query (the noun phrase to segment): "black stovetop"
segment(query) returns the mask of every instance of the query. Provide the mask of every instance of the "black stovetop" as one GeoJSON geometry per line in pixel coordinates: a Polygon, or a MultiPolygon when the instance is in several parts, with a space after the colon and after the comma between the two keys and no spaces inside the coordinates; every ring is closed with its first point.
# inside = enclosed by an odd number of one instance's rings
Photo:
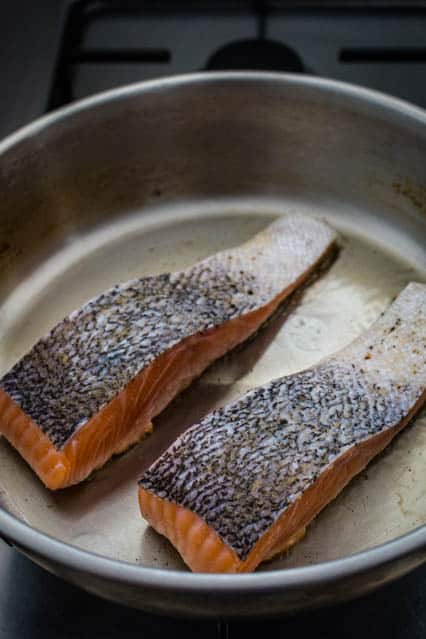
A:
{"type": "Polygon", "coordinates": [[[201,2],[168,0],[81,0],[72,5],[66,22],[64,36],[48,106],[52,108],[112,87],[137,81],[202,70],[254,69],[306,73],[349,81],[394,94],[426,107],[426,8],[408,1],[390,4],[382,1],[292,0],[205,0],[201,2]]]}
{"type": "MultiPolygon", "coordinates": [[[[393,0],[265,1],[224,0],[206,1],[80,0],[76,3],[69,0],[4,0],[0,5],[0,137],[51,109],[99,91],[139,80],[207,69],[266,69],[304,72],[353,82],[381,90],[426,107],[426,1],[393,0]]],[[[374,635],[376,639],[424,639],[426,635],[426,567],[367,597],[344,605],[287,619],[246,622],[191,621],[160,618],[103,601],[49,575],[0,540],[0,639],[34,639],[98,637],[156,637],[168,632],[178,636],[233,637],[245,635],[251,629],[278,635],[312,633],[319,638],[355,638],[374,635]]]]}
{"type": "Polygon", "coordinates": [[[49,574],[7,546],[0,544],[0,639],[110,639],[118,637],[125,639],[149,639],[169,636],[188,639],[246,639],[251,631],[265,637],[332,639],[422,639],[426,638],[426,565],[397,582],[361,599],[336,607],[303,614],[292,618],[269,620],[221,622],[173,619],[155,616],[107,602],[74,587],[49,574]]]}

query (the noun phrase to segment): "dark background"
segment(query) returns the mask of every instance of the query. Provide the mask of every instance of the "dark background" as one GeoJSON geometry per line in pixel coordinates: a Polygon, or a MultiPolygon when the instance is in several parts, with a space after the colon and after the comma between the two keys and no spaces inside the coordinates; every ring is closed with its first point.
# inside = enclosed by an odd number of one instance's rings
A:
{"type": "Polygon", "coordinates": [[[0,542],[0,639],[108,639],[118,637],[125,639],[149,639],[166,636],[190,639],[207,639],[219,637],[223,639],[246,638],[251,631],[261,637],[284,637],[294,639],[309,637],[320,639],[423,639],[426,635],[426,567],[418,569],[410,575],[373,594],[350,603],[285,619],[237,622],[184,620],[159,617],[119,606],[90,595],[50,575],[13,550],[0,542]]]}

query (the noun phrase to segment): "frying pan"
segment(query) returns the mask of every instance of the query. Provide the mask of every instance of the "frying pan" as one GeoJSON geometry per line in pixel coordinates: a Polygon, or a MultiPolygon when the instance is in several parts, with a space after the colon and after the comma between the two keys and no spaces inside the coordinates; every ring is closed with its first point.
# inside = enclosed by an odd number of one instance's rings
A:
{"type": "Polygon", "coordinates": [[[368,326],[409,280],[426,281],[426,116],[422,110],[381,94],[337,82],[293,75],[250,73],[217,73],[185,76],[130,86],[93,97],[44,117],[6,139],[0,146],[0,373],[4,372],[43,334],[72,309],[119,280],[183,267],[216,250],[241,243],[278,215],[299,211],[323,218],[339,230],[342,251],[336,262],[307,292],[288,316],[277,315],[254,339],[213,366],[157,419],[153,436],[111,462],[82,485],[50,494],[5,440],[0,440],[0,534],[45,569],[104,597],[152,612],[191,616],[254,616],[293,612],[358,596],[406,573],[426,560],[426,419],[424,413],[313,522],[305,539],[290,552],[248,575],[190,574],[168,542],[147,527],[138,513],[135,480],[176,435],[210,409],[273,377],[302,369],[343,346],[368,326]]]}

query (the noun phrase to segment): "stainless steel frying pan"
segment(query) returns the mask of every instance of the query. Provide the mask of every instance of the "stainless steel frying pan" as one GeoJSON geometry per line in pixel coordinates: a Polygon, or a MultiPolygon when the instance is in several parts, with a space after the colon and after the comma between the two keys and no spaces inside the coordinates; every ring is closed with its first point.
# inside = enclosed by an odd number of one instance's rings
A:
{"type": "Polygon", "coordinates": [[[255,574],[235,576],[189,574],[168,542],[149,530],[138,514],[135,479],[177,434],[211,408],[268,379],[306,367],[350,341],[375,319],[408,280],[426,280],[426,113],[400,101],[356,87],[313,78],[273,74],[233,73],[186,76],[127,87],[80,102],[37,121],[0,143],[0,373],[5,371],[46,331],[72,309],[115,282],[144,274],[179,268],[221,248],[240,243],[278,215],[299,210],[325,218],[340,231],[342,251],[333,268],[309,289],[289,318],[277,317],[252,341],[214,366],[157,419],[154,435],[95,474],[91,481],[56,494],[46,491],[26,465],[4,440],[0,440],[0,534],[46,569],[107,598],[155,612],[185,615],[263,615],[299,610],[357,596],[405,573],[426,560],[426,416],[421,416],[314,521],[306,537],[291,553],[263,566],[255,574]]]}

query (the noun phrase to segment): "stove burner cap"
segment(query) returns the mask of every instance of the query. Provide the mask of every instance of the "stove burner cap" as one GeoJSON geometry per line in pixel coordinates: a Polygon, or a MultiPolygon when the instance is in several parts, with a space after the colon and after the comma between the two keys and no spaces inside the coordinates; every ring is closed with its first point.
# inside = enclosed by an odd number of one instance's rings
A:
{"type": "Polygon", "coordinates": [[[277,71],[295,72],[300,73],[305,71],[304,66],[301,59],[293,50],[282,43],[270,40],[260,39],[248,39],[232,42],[225,45],[212,54],[207,63],[206,70],[254,70],[277,71]]]}

